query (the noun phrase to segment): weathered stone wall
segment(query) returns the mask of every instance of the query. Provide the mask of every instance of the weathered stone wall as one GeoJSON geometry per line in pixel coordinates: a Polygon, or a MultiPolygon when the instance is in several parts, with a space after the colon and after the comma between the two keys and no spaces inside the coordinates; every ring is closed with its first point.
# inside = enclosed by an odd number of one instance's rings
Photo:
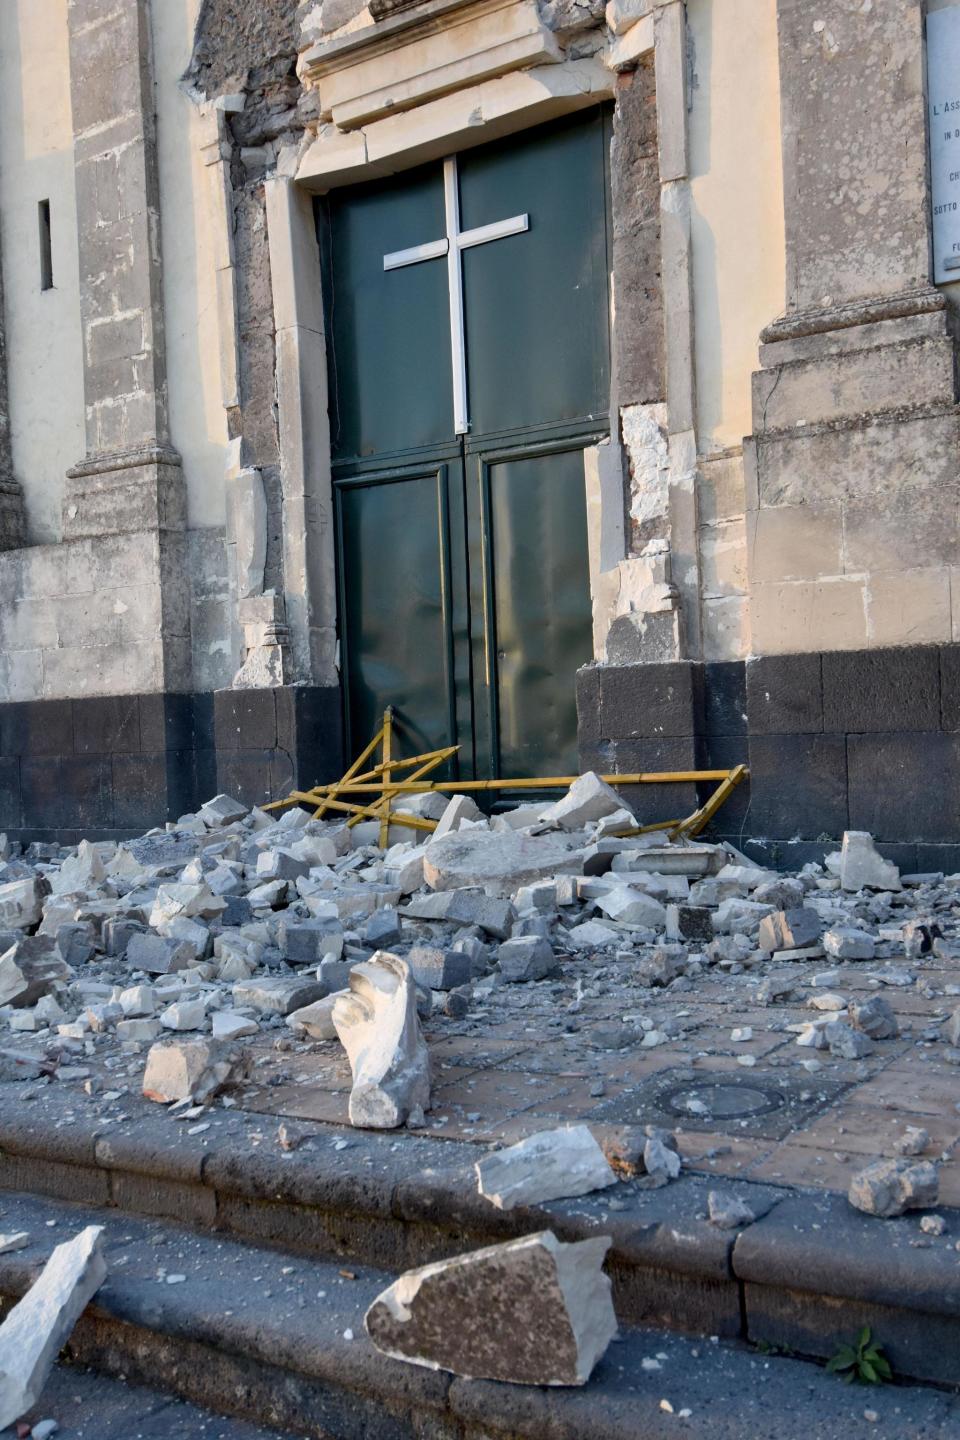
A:
{"type": "Polygon", "coordinates": [[[752,649],[758,654],[947,641],[960,633],[953,593],[960,554],[957,391],[955,326],[942,295],[930,285],[929,220],[925,136],[922,6],[912,0],[875,0],[871,6],[836,6],[828,19],[816,18],[802,0],[779,0],[788,283],[786,314],[765,329],[753,396],[754,430],[747,449],[747,525],[752,649]]]}

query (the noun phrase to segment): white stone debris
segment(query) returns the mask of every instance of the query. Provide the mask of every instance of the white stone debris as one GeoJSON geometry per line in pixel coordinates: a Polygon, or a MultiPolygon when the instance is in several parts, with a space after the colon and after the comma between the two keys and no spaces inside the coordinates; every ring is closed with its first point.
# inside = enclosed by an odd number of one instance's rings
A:
{"type": "Polygon", "coordinates": [[[0,1429],[10,1426],[37,1403],[53,1364],[84,1309],[105,1280],[107,1271],[101,1248],[102,1227],[90,1226],[54,1250],[37,1281],[0,1326],[0,1429]]]}
{"type": "MultiPolygon", "coordinates": [[[[228,1080],[233,1068],[231,1057],[211,1040],[193,1039],[155,1043],[149,1051],[142,1087],[144,1096],[161,1104],[191,1099],[198,1102],[213,1098],[228,1080]]],[[[151,1022],[127,1022],[143,1024],[151,1022]]]]}
{"type": "Polygon", "coordinates": [[[929,1161],[913,1162],[907,1159],[877,1160],[852,1177],[848,1193],[849,1203],[858,1210],[883,1218],[890,1218],[902,1215],[911,1209],[929,1208],[937,1204],[939,1183],[937,1166],[929,1161]]]}
{"type": "Polygon", "coordinates": [[[724,1192],[712,1190],[708,1194],[708,1216],[710,1223],[721,1229],[733,1229],[753,1223],[757,1217],[745,1200],[741,1197],[724,1192]]]}
{"type": "Polygon", "coordinates": [[[901,887],[900,872],[896,865],[880,856],[869,833],[862,831],[846,831],[843,836],[840,866],[840,881],[843,891],[856,892],[865,889],[884,891],[899,891],[901,887]]]}
{"type": "Polygon", "coordinates": [[[480,1194],[500,1210],[509,1210],[519,1205],[537,1205],[553,1199],[576,1197],[615,1184],[617,1178],[587,1125],[575,1125],[538,1133],[508,1148],[487,1155],[475,1165],[480,1194]]]}
{"type": "MultiPolygon", "coordinates": [[[[576,780],[564,797],[541,810],[541,820],[557,824],[567,831],[579,830],[606,817],[623,813],[623,802],[618,793],[594,772],[588,770],[576,780]]],[[[626,812],[628,824],[633,821],[633,816],[626,812]]]]}
{"type": "Polygon", "coordinates": [[[349,991],[339,996],[333,1008],[333,1022],[351,1064],[353,1082],[349,1102],[350,1123],[361,1128],[391,1129],[401,1126],[416,1107],[427,1111],[430,1103],[430,1072],[428,1051],[419,1025],[415,985],[405,960],[388,952],[376,952],[369,962],[358,964],[350,972],[349,991]]]}
{"type": "Polygon", "coordinates": [[[14,1252],[27,1247],[31,1242],[31,1235],[27,1232],[11,1232],[0,1235],[0,1255],[14,1252]]]}
{"type": "Polygon", "coordinates": [[[393,1358],[473,1379],[492,1379],[519,1385],[584,1386],[617,1330],[609,1280],[601,1267],[611,1239],[601,1236],[567,1245],[559,1242],[549,1230],[422,1267],[404,1274],[375,1300],[365,1316],[366,1331],[377,1348],[393,1358]]]}

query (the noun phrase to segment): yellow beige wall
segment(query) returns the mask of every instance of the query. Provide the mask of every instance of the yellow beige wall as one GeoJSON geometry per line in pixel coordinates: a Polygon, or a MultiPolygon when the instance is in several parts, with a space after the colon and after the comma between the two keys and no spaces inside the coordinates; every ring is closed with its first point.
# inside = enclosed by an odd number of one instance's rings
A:
{"type": "Polygon", "coordinates": [[[179,80],[189,61],[200,0],[165,0],[152,8],[155,76],[157,81],[158,141],[161,196],[161,237],[164,265],[164,302],[171,436],[183,459],[188,498],[188,524],[193,528],[223,525],[225,508],[224,467],[227,432],[221,393],[211,195],[200,149],[201,118],[195,104],[180,87],[179,80]]]}
{"type": "Polygon", "coordinates": [[[783,311],[785,292],[784,234],[776,13],[776,0],[688,0],[688,19],[692,45],[690,133],[690,155],[698,442],[700,451],[700,525],[704,647],[707,658],[732,658],[748,653],[750,642],[746,587],[746,545],[741,448],[742,438],[751,432],[751,374],[758,366],[759,331],[783,311]]]}
{"type": "Polygon", "coordinates": [[[83,382],[66,3],[62,0],[2,0],[0,7],[0,208],[5,286],[5,314],[14,468],[25,490],[29,538],[34,544],[58,539],[65,470],[84,457],[83,382]],[[50,200],[54,288],[41,291],[38,202],[50,200]]]}

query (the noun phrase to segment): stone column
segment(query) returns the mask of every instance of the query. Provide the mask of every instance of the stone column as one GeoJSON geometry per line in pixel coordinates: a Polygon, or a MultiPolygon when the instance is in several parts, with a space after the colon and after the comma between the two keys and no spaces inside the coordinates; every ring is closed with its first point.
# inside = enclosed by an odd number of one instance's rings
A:
{"type": "Polygon", "coordinates": [[[14,477],[10,428],[3,295],[2,252],[0,255],[0,550],[20,548],[25,542],[25,520],[22,488],[14,477]]]}
{"type": "Polygon", "coordinates": [[[185,547],[185,489],[180,459],[169,438],[162,298],[158,170],[149,0],[68,0],[87,455],[68,474],[63,503],[63,540],[149,533],[161,597],[164,689],[189,689],[189,631],[185,547]]]}
{"type": "Polygon", "coordinates": [[[761,334],[760,371],[754,376],[753,433],[745,445],[752,648],[755,654],[876,647],[951,639],[949,567],[960,562],[960,538],[956,522],[958,421],[953,328],[943,297],[930,283],[930,213],[927,174],[922,5],[919,0],[890,0],[811,7],[807,0],[778,0],[787,270],[786,311],[761,334]]]}

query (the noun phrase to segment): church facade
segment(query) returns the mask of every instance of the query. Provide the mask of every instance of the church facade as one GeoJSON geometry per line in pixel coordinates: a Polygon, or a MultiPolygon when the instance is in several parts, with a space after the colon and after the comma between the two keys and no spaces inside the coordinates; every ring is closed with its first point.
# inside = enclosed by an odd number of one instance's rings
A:
{"type": "MultiPolygon", "coordinates": [[[[960,870],[960,441],[956,349],[960,238],[949,188],[960,176],[960,4],[933,0],[476,0],[8,0],[0,17],[0,828],[24,838],[127,835],[176,817],[219,789],[258,803],[340,773],[392,704],[408,753],[456,744],[461,777],[750,767],[751,779],[719,814],[716,829],[771,863],[801,865],[847,828],[868,830],[908,870],[960,870]]],[[[694,785],[644,789],[645,819],[688,812],[694,785]]]]}

